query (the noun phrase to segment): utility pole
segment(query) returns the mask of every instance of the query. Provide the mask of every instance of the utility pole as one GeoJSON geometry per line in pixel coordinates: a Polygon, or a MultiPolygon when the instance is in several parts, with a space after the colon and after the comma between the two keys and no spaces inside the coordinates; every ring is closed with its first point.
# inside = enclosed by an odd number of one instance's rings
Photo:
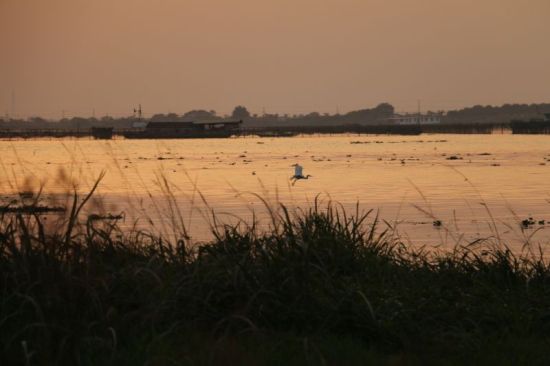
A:
{"type": "Polygon", "coordinates": [[[418,117],[417,116],[418,120],[418,124],[420,125],[421,113],[421,103],[420,99],[418,100],[417,101],[418,117]]]}
{"type": "Polygon", "coordinates": [[[135,107],[134,110],[134,118],[137,111],[137,115],[138,121],[141,121],[142,117],[142,109],[141,104],[139,104],[137,110],[135,107]]]}
{"type": "Polygon", "coordinates": [[[16,107],[16,100],[15,91],[12,87],[11,100],[11,119],[15,119],[16,107]]]}

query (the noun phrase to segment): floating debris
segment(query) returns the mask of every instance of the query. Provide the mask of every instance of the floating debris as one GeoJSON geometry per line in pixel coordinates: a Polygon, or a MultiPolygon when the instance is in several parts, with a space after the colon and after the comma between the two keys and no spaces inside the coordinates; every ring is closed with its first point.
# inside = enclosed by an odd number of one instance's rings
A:
{"type": "Polygon", "coordinates": [[[34,193],[31,191],[23,191],[18,193],[21,199],[32,199],[34,197],[34,193]]]}
{"type": "Polygon", "coordinates": [[[528,218],[521,221],[521,226],[524,228],[529,228],[534,225],[535,225],[535,220],[531,217],[528,218]]]}
{"type": "Polygon", "coordinates": [[[385,143],[393,144],[402,143],[430,143],[447,142],[447,140],[421,140],[405,141],[407,140],[399,141],[385,141],[387,142],[377,140],[375,141],[350,141],[350,144],[361,144],[380,143],[378,144],[385,143]]]}
{"type": "Polygon", "coordinates": [[[10,206],[0,207],[0,213],[12,213],[31,214],[40,213],[61,212],[65,212],[67,208],[63,207],[32,205],[25,205],[21,206],[10,206]]]}
{"type": "Polygon", "coordinates": [[[108,215],[89,214],[91,215],[88,215],[88,221],[92,221],[111,220],[119,220],[124,219],[124,215],[121,214],[117,215],[106,214],[108,215]]]}

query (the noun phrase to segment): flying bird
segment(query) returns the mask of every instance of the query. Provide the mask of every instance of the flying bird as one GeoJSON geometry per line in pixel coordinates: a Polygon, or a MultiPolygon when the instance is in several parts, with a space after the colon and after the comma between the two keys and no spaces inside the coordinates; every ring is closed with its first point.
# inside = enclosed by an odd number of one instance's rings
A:
{"type": "Polygon", "coordinates": [[[313,176],[309,175],[304,176],[303,173],[303,167],[297,163],[293,165],[295,169],[294,171],[294,175],[289,179],[292,181],[292,187],[296,182],[297,180],[302,179],[308,179],[313,176]]]}

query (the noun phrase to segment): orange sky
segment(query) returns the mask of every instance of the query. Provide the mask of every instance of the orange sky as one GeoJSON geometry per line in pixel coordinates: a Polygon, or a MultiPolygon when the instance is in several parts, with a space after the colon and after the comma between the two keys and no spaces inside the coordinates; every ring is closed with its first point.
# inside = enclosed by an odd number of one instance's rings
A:
{"type": "Polygon", "coordinates": [[[11,94],[15,91],[15,113],[20,116],[40,115],[50,118],[75,115],[90,116],[94,108],[97,115],[128,115],[136,104],[142,103],[145,113],[172,112],[181,113],[195,108],[214,109],[220,114],[229,113],[236,104],[243,104],[253,112],[290,113],[349,111],[387,101],[402,111],[414,111],[419,98],[424,109],[447,109],[475,104],[500,104],[508,102],[550,102],[550,0],[182,0],[0,0],[0,114],[11,113],[11,94]]]}

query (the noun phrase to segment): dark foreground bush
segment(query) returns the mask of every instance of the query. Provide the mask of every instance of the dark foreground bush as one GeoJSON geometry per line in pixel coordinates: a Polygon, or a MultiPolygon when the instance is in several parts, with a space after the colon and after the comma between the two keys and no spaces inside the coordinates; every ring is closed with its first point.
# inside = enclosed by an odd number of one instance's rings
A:
{"type": "Polygon", "coordinates": [[[252,364],[464,364],[549,364],[550,325],[550,269],[541,258],[517,256],[505,248],[480,248],[481,243],[437,254],[409,248],[376,227],[377,219],[357,212],[351,217],[332,206],[289,214],[283,207],[274,213],[269,231],[262,233],[253,226],[224,227],[214,232],[215,240],[194,249],[188,247],[184,238],[175,244],[139,231],[122,232],[113,221],[88,220],[78,223],[79,210],[75,207],[62,227],[48,224],[38,215],[1,216],[0,225],[0,365],[19,365],[252,364]]]}

